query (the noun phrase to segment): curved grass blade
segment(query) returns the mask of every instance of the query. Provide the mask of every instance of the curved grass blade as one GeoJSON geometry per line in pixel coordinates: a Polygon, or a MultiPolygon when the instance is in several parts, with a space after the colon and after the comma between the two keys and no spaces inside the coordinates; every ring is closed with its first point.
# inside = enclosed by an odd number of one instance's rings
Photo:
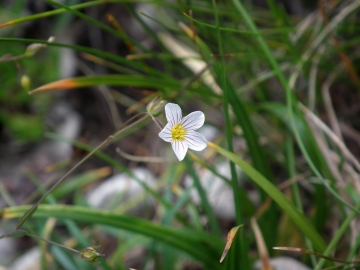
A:
{"type": "Polygon", "coordinates": [[[295,252],[312,255],[322,258],[326,260],[337,262],[344,264],[349,264],[360,263],[360,260],[350,261],[346,261],[334,258],[334,257],[327,256],[323,254],[309,250],[303,248],[291,247],[273,247],[273,249],[278,250],[293,252],[295,252]]]}
{"type": "MultiPolygon", "coordinates": [[[[126,167],[112,158],[110,156],[99,150],[94,153],[94,155],[102,159],[112,166],[118,170],[126,173],[139,183],[142,188],[155,198],[158,202],[168,209],[171,209],[173,206],[162,198],[159,194],[152,189],[145,183],[137,177],[126,167]]],[[[52,133],[47,133],[47,137],[58,140],[62,141],[67,142],[79,148],[89,152],[93,151],[93,148],[83,143],[63,137],[59,135],[52,133]]],[[[183,224],[187,225],[187,221],[178,213],[174,216],[176,216],[177,220],[183,224]]],[[[132,128],[139,128],[139,125],[137,125],[132,128]]],[[[128,133],[121,135],[127,137],[128,133]]],[[[131,130],[132,132],[135,130],[131,130]]]]}
{"type": "MultiPolygon", "coordinates": [[[[60,14],[66,12],[66,10],[64,9],[60,9],[56,10],[53,10],[45,12],[22,17],[2,24],[0,24],[0,28],[11,26],[25,22],[43,18],[60,14]]],[[[73,9],[81,9],[101,4],[105,4],[111,2],[119,2],[121,1],[107,0],[103,0],[99,1],[92,1],[72,6],[70,7],[73,9]]]]}
{"type": "MultiPolygon", "coordinates": [[[[326,181],[319,170],[314,163],[309,153],[305,147],[299,131],[296,126],[294,115],[294,105],[296,101],[296,98],[289,84],[279,66],[278,63],[269,48],[265,41],[261,35],[256,35],[255,37],[257,41],[264,53],[270,65],[273,69],[277,76],[286,93],[286,100],[287,108],[291,124],[298,144],[307,162],[311,169],[317,177],[321,180],[323,184],[334,197],[344,205],[351,209],[360,213],[357,209],[345,201],[331,186],[326,183],[326,181]]],[[[246,22],[251,30],[255,33],[259,33],[259,31],[253,20],[244,7],[240,0],[232,0],[233,4],[236,9],[246,22]]]]}
{"type": "Polygon", "coordinates": [[[108,85],[117,86],[145,87],[155,88],[162,90],[166,88],[176,89],[182,85],[180,83],[174,80],[168,80],[164,79],[160,80],[154,77],[139,75],[96,75],[94,76],[89,76],[66,79],[61,80],[47,84],[29,92],[29,94],[34,94],[44,92],[54,91],[59,90],[65,90],[93,86],[104,84],[108,85]]]}
{"type": "MultiPolygon", "coordinates": [[[[233,86],[227,78],[223,84],[226,85],[229,101],[238,123],[242,128],[249,150],[249,154],[250,154],[255,167],[258,170],[270,180],[273,178],[269,165],[262,149],[259,144],[258,135],[251,121],[248,113],[241,100],[237,95],[233,86]]],[[[203,58],[208,62],[213,60],[212,53],[207,44],[188,27],[181,23],[179,25],[186,34],[195,42],[199,49],[203,58]]],[[[268,239],[269,247],[274,246],[270,243],[275,243],[276,239],[274,231],[276,231],[278,218],[275,211],[271,206],[268,218],[270,221],[266,228],[262,228],[265,236],[268,239]]],[[[224,70],[218,61],[213,63],[212,67],[217,78],[222,78],[224,70]]],[[[240,224],[243,222],[237,222],[240,224]]]]}
{"type": "Polygon", "coordinates": [[[110,53],[95,49],[90,48],[83,46],[67,44],[64,43],[50,42],[43,40],[32,39],[16,38],[0,38],[0,42],[11,42],[34,43],[45,44],[51,46],[72,49],[78,51],[83,52],[116,62],[125,65],[130,66],[137,69],[143,72],[145,69],[149,75],[157,75],[161,76],[161,78],[165,77],[170,78],[170,76],[165,73],[159,71],[143,64],[138,62],[130,61],[118,55],[110,53]]]}
{"type": "MultiPolygon", "coordinates": [[[[350,225],[351,221],[356,217],[357,213],[354,211],[349,214],[348,215],[345,220],[338,229],[334,236],[324,252],[323,256],[328,256],[334,249],[337,244],[343,236],[344,234],[347,230],[350,225]]],[[[315,270],[319,270],[322,269],[323,265],[325,262],[324,258],[323,260],[322,258],[318,263],[315,268],[315,270]]],[[[360,208],[360,203],[355,207],[358,209],[360,208]]]]}
{"type": "Polygon", "coordinates": [[[242,224],[231,229],[229,233],[228,232],[227,241],[224,250],[220,259],[220,264],[223,261],[227,254],[232,244],[234,238],[239,228],[243,226],[242,224]]]}
{"type": "MultiPolygon", "coordinates": [[[[228,86],[225,68],[225,64],[224,57],[221,57],[219,68],[217,73],[223,93],[224,99],[223,105],[224,111],[226,130],[227,146],[230,152],[234,152],[233,147],[233,138],[232,134],[230,117],[229,112],[229,93],[231,90],[228,86]]],[[[237,224],[243,224],[243,207],[240,201],[240,187],[238,182],[238,178],[234,163],[231,160],[229,166],[230,164],[231,180],[234,200],[235,210],[235,216],[237,224]]],[[[241,237],[237,239],[239,245],[240,251],[236,250],[237,245],[235,243],[235,252],[240,252],[240,260],[244,268],[250,268],[248,257],[248,247],[247,242],[244,236],[241,237]]],[[[224,55],[223,48],[223,43],[222,36],[221,32],[219,28],[219,16],[216,1],[214,0],[212,1],[214,12],[217,29],[217,39],[218,47],[220,55],[224,55]]],[[[233,260],[231,266],[227,269],[236,268],[240,268],[239,260],[233,260]]]]}
{"type": "Polygon", "coordinates": [[[316,230],[312,226],[311,224],[288,200],[273,184],[260,173],[251,166],[241,159],[234,154],[208,141],[208,146],[216,151],[220,154],[227,158],[228,158],[236,164],[261,188],[274,200],[293,221],[298,227],[313,243],[315,248],[320,252],[325,252],[326,246],[323,240],[316,230]]]}
{"type": "MultiPolygon", "coordinates": [[[[54,217],[60,219],[68,219],[89,224],[102,225],[106,225],[151,237],[151,238],[162,242],[187,253],[191,256],[201,261],[213,269],[219,269],[219,265],[217,259],[221,251],[220,248],[223,244],[222,240],[214,236],[210,237],[206,234],[201,232],[163,226],[138,218],[111,213],[111,211],[97,210],[84,207],[65,205],[39,205],[37,210],[33,215],[34,218],[39,217],[54,217]]],[[[20,217],[28,210],[29,206],[22,206],[6,208],[0,211],[0,216],[4,219],[11,219],[20,217]]]]}
{"type": "Polygon", "coordinates": [[[194,185],[196,188],[201,199],[201,203],[207,216],[209,220],[209,223],[214,234],[218,236],[221,236],[221,232],[220,227],[215,215],[214,211],[209,202],[205,189],[203,188],[198,175],[196,173],[191,160],[187,157],[186,156],[184,160],[188,171],[193,180],[194,185]]]}
{"type": "Polygon", "coordinates": [[[184,12],[183,11],[183,15],[192,21],[200,25],[207,27],[211,29],[219,29],[220,31],[227,32],[231,32],[246,35],[252,35],[250,36],[259,35],[268,35],[282,33],[287,33],[292,30],[294,30],[294,28],[290,27],[278,27],[274,29],[273,28],[265,29],[261,29],[260,33],[255,35],[252,31],[240,30],[232,28],[223,27],[219,27],[215,25],[206,23],[199,20],[195,19],[184,12]]]}
{"type": "Polygon", "coordinates": [[[117,37],[131,44],[136,44],[140,49],[149,53],[152,54],[152,51],[143,46],[142,44],[130,38],[125,34],[115,30],[107,25],[95,19],[91,18],[91,17],[72,8],[55,1],[51,0],[46,0],[46,2],[72,13],[76,16],[92,24],[109,33],[116,37],[117,37]]]}

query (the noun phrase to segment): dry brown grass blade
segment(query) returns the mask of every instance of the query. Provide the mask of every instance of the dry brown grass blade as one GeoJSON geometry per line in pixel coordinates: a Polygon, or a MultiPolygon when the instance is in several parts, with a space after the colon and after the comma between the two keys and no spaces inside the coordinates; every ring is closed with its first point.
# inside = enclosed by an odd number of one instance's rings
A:
{"type": "Polygon", "coordinates": [[[234,238],[239,228],[243,226],[242,224],[231,229],[229,233],[228,234],[227,238],[227,242],[224,249],[223,253],[220,260],[220,264],[223,261],[227,254],[232,244],[234,238]]]}
{"type": "Polygon", "coordinates": [[[302,253],[316,256],[327,260],[344,264],[351,264],[360,263],[360,261],[359,260],[351,261],[346,261],[337,259],[333,257],[323,255],[323,254],[313,251],[302,248],[292,247],[273,247],[273,249],[277,250],[281,250],[285,251],[302,253]]]}
{"type": "Polygon", "coordinates": [[[39,93],[43,92],[47,92],[61,90],[66,90],[76,88],[81,86],[81,84],[77,82],[76,82],[72,79],[65,79],[61,80],[44,85],[29,92],[30,95],[39,93]]]}
{"type": "MultiPolygon", "coordinates": [[[[117,21],[112,15],[108,13],[107,15],[106,13],[107,19],[114,29],[121,34],[126,35],[124,31],[120,25],[117,21]]],[[[134,46],[134,45],[127,41],[125,39],[124,42],[130,53],[135,54],[136,54],[136,50],[134,46]]]]}
{"type": "MultiPolygon", "coordinates": [[[[334,46],[338,51],[339,56],[345,67],[348,71],[353,82],[358,86],[360,86],[360,80],[350,58],[342,51],[341,50],[341,44],[339,40],[337,38],[333,30],[331,30],[330,35],[331,39],[333,40],[334,46]]],[[[319,6],[320,14],[322,15],[324,23],[327,26],[329,24],[329,20],[327,15],[327,11],[326,2],[323,0],[319,0],[319,6]]]]}
{"type": "Polygon", "coordinates": [[[252,218],[251,220],[251,224],[255,237],[261,261],[261,270],[271,270],[273,269],[270,263],[270,261],[267,249],[261,232],[259,228],[255,218],[252,218]]]}
{"type": "Polygon", "coordinates": [[[323,121],[308,109],[304,106],[301,104],[299,104],[299,108],[303,111],[307,119],[315,124],[317,128],[322,130],[328,137],[333,143],[337,145],[348,161],[349,161],[358,169],[356,170],[360,170],[360,164],[359,162],[346,146],[336,135],[323,121]]]}

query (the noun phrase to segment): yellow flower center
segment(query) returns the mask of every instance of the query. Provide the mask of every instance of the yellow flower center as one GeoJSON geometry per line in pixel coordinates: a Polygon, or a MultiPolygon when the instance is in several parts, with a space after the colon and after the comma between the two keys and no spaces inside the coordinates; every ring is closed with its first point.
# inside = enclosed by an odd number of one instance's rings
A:
{"type": "Polygon", "coordinates": [[[186,133],[186,131],[181,124],[178,124],[174,126],[171,130],[172,140],[175,141],[183,141],[186,133]]]}

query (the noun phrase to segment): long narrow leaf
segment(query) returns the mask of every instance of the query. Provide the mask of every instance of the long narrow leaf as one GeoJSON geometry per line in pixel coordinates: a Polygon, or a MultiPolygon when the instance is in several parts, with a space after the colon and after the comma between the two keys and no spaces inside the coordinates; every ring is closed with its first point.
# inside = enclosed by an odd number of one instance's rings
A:
{"type": "MultiPolygon", "coordinates": [[[[210,237],[202,232],[168,227],[155,224],[149,221],[143,220],[139,218],[120,215],[112,213],[108,211],[91,209],[90,208],[66,205],[40,205],[37,210],[33,215],[34,218],[39,217],[54,217],[60,219],[69,219],[80,222],[99,225],[100,224],[110,226],[117,228],[144,235],[156,240],[160,241],[185,252],[215,269],[219,268],[218,259],[221,253],[221,248],[224,242],[214,236],[210,237]]],[[[20,217],[28,210],[29,206],[9,207],[0,212],[0,216],[4,219],[11,219],[20,217]]]]}
{"type": "Polygon", "coordinates": [[[272,198],[284,211],[293,221],[304,234],[311,240],[315,247],[319,252],[323,252],[325,250],[326,246],[323,240],[316,230],[312,226],[311,224],[279,190],[267,179],[260,173],[247,163],[238,157],[234,154],[224,149],[219,146],[212,143],[208,142],[208,146],[212,148],[225,157],[229,158],[231,160],[241,168],[250,178],[272,198]]]}

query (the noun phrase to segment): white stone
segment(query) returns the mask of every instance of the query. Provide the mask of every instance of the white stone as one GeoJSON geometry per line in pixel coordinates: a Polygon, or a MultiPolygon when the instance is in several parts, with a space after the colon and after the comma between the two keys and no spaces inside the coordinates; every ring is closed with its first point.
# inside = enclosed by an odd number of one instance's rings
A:
{"type": "Polygon", "coordinates": [[[17,259],[16,260],[13,264],[8,267],[8,270],[27,270],[40,269],[40,259],[41,253],[39,247],[33,247],[28,251],[17,259]]]}
{"type": "MultiPolygon", "coordinates": [[[[311,270],[307,266],[290,257],[278,257],[270,259],[273,270],[311,270]]],[[[258,261],[254,263],[253,269],[256,270],[260,270],[261,268],[261,262],[259,259],[258,261]]]]}
{"type": "MultiPolygon", "coordinates": [[[[86,198],[89,205],[95,208],[108,209],[117,196],[121,196],[121,203],[128,199],[139,195],[144,192],[144,188],[132,177],[125,173],[120,173],[109,178],[96,187],[91,189],[91,191],[87,194],[86,198]]],[[[133,175],[151,188],[153,189],[155,184],[155,178],[151,172],[144,168],[136,168],[132,170],[133,175]]]]}
{"type": "MultiPolygon", "coordinates": [[[[12,238],[1,238],[0,241],[0,261],[2,265],[6,265],[10,263],[14,258],[17,254],[17,250],[16,239],[12,238]]],[[[5,231],[0,231],[0,235],[2,235],[4,232],[5,231]]],[[[1,270],[1,266],[0,268],[1,270]]]]}
{"type": "MultiPolygon", "coordinates": [[[[215,175],[210,171],[206,169],[202,169],[197,172],[202,186],[207,194],[208,200],[214,211],[217,216],[223,219],[230,220],[235,220],[235,210],[233,192],[232,187],[221,178],[215,175]]],[[[221,175],[231,180],[230,166],[228,162],[222,162],[215,165],[215,170],[221,175]]],[[[194,186],[190,196],[195,203],[199,204],[201,200],[195,186],[194,186]]],[[[192,177],[188,175],[185,179],[185,183],[186,187],[190,187],[194,183],[192,177]]],[[[242,179],[243,175],[241,170],[237,168],[237,173],[238,179],[242,179]]]]}

